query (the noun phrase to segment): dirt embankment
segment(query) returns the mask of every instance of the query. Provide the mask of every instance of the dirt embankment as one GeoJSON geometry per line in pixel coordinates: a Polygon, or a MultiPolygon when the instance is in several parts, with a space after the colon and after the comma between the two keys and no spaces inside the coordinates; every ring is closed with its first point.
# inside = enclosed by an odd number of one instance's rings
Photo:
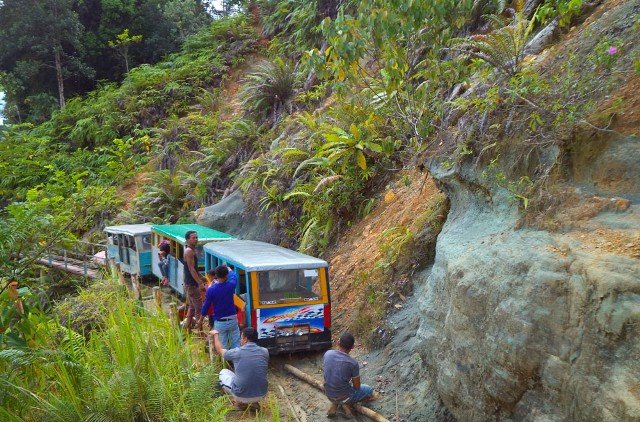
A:
{"type": "MultiPolygon", "coordinates": [[[[359,335],[370,336],[373,328],[382,324],[388,308],[402,309],[407,294],[412,291],[407,274],[397,273],[398,269],[410,269],[415,263],[400,262],[404,256],[413,254],[409,249],[424,246],[417,241],[424,230],[431,230],[427,236],[427,248],[433,248],[439,227],[446,216],[446,208],[443,204],[444,198],[429,175],[418,171],[407,171],[399,175],[380,196],[378,205],[367,216],[341,235],[336,247],[329,252],[331,271],[332,309],[333,332],[338,333],[344,330],[355,330],[359,335]]],[[[369,337],[362,341],[370,342],[369,337]]]]}

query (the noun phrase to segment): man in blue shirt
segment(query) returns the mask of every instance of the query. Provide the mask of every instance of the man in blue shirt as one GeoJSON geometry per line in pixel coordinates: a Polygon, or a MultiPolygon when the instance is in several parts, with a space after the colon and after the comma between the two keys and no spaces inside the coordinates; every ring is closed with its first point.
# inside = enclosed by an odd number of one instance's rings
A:
{"type": "Polygon", "coordinates": [[[197,327],[201,329],[204,317],[208,313],[209,307],[213,305],[213,309],[214,329],[219,332],[221,344],[225,347],[230,348],[235,348],[240,347],[240,334],[236,308],[234,302],[234,295],[238,279],[237,274],[226,266],[222,265],[215,268],[215,276],[216,278],[206,291],[205,300],[202,306],[201,313],[197,327]]]}
{"type": "Polygon", "coordinates": [[[267,375],[269,358],[268,350],[257,345],[258,334],[255,328],[248,327],[242,330],[241,347],[225,350],[220,342],[219,333],[215,328],[210,333],[213,337],[215,350],[226,360],[233,362],[235,373],[228,369],[222,369],[220,373],[220,382],[224,390],[231,395],[235,404],[246,404],[259,402],[266,396],[268,387],[267,375]]]}

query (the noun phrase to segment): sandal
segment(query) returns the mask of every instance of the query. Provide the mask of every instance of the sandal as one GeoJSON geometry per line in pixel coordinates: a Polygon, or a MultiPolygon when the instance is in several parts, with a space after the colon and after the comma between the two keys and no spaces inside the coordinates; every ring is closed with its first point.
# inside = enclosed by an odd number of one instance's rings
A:
{"type": "Polygon", "coordinates": [[[326,413],[327,418],[332,418],[336,417],[337,413],[338,405],[334,403],[333,403],[329,409],[328,408],[327,415],[326,413]]]}

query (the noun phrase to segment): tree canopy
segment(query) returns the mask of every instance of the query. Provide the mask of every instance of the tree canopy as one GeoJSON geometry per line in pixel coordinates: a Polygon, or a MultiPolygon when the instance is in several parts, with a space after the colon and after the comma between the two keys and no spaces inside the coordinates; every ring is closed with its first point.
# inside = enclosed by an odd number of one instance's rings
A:
{"type": "Polygon", "coordinates": [[[211,18],[207,12],[208,3],[200,0],[5,0],[0,5],[0,83],[5,87],[8,106],[5,113],[7,118],[16,122],[26,121],[40,122],[48,118],[55,109],[64,106],[68,97],[84,93],[96,87],[98,80],[120,80],[130,67],[145,63],[155,63],[170,53],[177,51],[184,40],[210,22],[211,18]],[[132,42],[124,48],[113,49],[109,44],[126,31],[135,36],[141,36],[141,42],[132,42]],[[126,58],[121,57],[126,49],[126,58]]]}

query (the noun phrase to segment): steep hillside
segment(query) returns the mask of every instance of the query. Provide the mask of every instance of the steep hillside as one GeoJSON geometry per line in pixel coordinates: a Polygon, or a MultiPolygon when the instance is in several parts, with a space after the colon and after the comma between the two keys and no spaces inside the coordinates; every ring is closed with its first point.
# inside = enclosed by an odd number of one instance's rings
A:
{"type": "MultiPolygon", "coordinates": [[[[591,79],[586,97],[565,97],[567,108],[574,101],[587,101],[586,118],[548,128],[533,141],[529,164],[518,163],[518,145],[494,133],[488,142],[472,122],[488,118],[472,109],[450,119],[449,135],[442,137],[441,149],[427,160],[429,171],[452,205],[438,239],[433,267],[419,269],[430,262],[432,242],[426,242],[399,251],[398,260],[410,256],[409,265],[396,272],[393,264],[384,266],[385,237],[395,233],[393,241],[401,242],[395,227],[406,227],[415,234],[438,194],[430,180],[403,185],[399,180],[379,191],[380,201],[368,216],[343,232],[326,254],[332,263],[335,328],[356,330],[362,342],[381,348],[367,353],[360,348],[356,354],[364,366],[364,379],[386,393],[384,400],[372,406],[383,413],[405,420],[636,420],[640,415],[637,325],[640,309],[640,206],[638,202],[640,160],[637,99],[632,93],[639,79],[630,66],[637,53],[638,2],[610,1],[586,11],[584,22],[565,33],[547,50],[526,59],[528,67],[549,77],[572,78],[577,85],[591,79]],[[545,173],[544,183],[529,191],[509,181],[526,178],[532,168],[531,180],[545,173]],[[496,138],[513,149],[499,148],[505,159],[487,159],[483,154],[496,138]],[[621,54],[602,68],[608,54],[621,54]],[[471,153],[459,154],[461,144],[467,145],[471,153]],[[615,43],[616,49],[602,52],[615,43]]],[[[488,126],[518,121],[519,115],[490,112],[488,126]]],[[[469,93],[487,90],[482,81],[467,87],[469,93]]],[[[308,366],[310,372],[321,370],[316,366],[308,366]]],[[[524,131],[514,137],[526,137],[524,131]]]]}
{"type": "MultiPolygon", "coordinates": [[[[640,417],[638,319],[640,315],[639,195],[640,143],[637,122],[632,119],[638,112],[637,100],[629,95],[629,88],[638,83],[638,77],[620,62],[612,69],[620,75],[592,91],[592,114],[604,114],[613,102],[620,101],[614,113],[607,114],[600,129],[582,123],[572,128],[565,144],[551,143],[542,152],[550,154],[561,144],[560,171],[549,194],[553,200],[522,214],[508,199],[512,194],[482,179],[483,166],[468,162],[446,169],[436,158],[429,162],[430,170],[451,201],[451,210],[438,240],[434,267],[419,286],[420,322],[416,350],[422,358],[433,387],[451,413],[461,420],[511,419],[570,420],[633,420],[640,417]]],[[[638,54],[636,21],[640,10],[639,2],[603,2],[584,24],[574,29],[546,54],[540,65],[546,72],[561,72],[569,54],[586,54],[611,37],[621,40],[627,58],[638,54]]],[[[588,66],[583,66],[576,77],[588,77],[588,66]]]]}
{"type": "MultiPolygon", "coordinates": [[[[525,420],[633,420],[640,416],[637,328],[640,269],[639,169],[638,102],[634,94],[639,78],[631,66],[637,55],[638,2],[607,1],[585,7],[574,28],[556,32],[552,43],[536,55],[525,57],[525,71],[554,81],[556,88],[532,79],[540,94],[519,90],[515,103],[507,97],[487,107],[491,83],[480,76],[456,91],[460,98],[444,121],[450,126],[440,136],[439,149],[425,161],[435,181],[452,205],[438,239],[433,267],[420,270],[431,261],[433,242],[416,243],[410,235],[423,230],[423,219],[439,196],[430,180],[420,182],[413,173],[404,187],[400,178],[378,191],[379,201],[371,213],[349,228],[345,228],[326,254],[332,265],[335,328],[355,330],[363,343],[381,348],[357,353],[364,368],[365,380],[385,392],[385,399],[373,408],[405,420],[525,420]],[[545,126],[549,118],[540,105],[552,100],[550,93],[559,103],[550,105],[562,119],[545,126]],[[540,124],[531,124],[530,115],[541,114],[540,124]],[[385,262],[385,253],[392,253],[394,262],[385,262]],[[398,246],[410,237],[409,247],[398,246]]],[[[292,129],[283,129],[281,138],[291,136],[292,129]]]]}
{"type": "MultiPolygon", "coordinates": [[[[42,126],[16,126],[1,134],[0,193],[8,215],[5,230],[19,232],[17,253],[7,253],[7,262],[19,261],[24,245],[45,245],[53,238],[98,235],[106,223],[197,221],[243,238],[266,240],[330,260],[334,335],[346,330],[355,332],[364,381],[383,391],[383,399],[371,407],[396,420],[636,420],[640,418],[640,332],[640,104],[636,95],[640,82],[640,1],[470,1],[360,2],[265,0],[251,3],[252,25],[241,15],[220,22],[186,42],[182,52],[157,65],[134,69],[122,86],[107,85],[84,99],[76,99],[42,126]]],[[[321,393],[300,393],[298,384],[285,382],[311,421],[324,415],[321,393]]],[[[307,355],[298,362],[320,377],[320,355],[307,355]]],[[[9,250],[13,237],[0,235],[0,251],[9,250]]],[[[275,382],[286,384],[273,361],[275,382]]]]}

